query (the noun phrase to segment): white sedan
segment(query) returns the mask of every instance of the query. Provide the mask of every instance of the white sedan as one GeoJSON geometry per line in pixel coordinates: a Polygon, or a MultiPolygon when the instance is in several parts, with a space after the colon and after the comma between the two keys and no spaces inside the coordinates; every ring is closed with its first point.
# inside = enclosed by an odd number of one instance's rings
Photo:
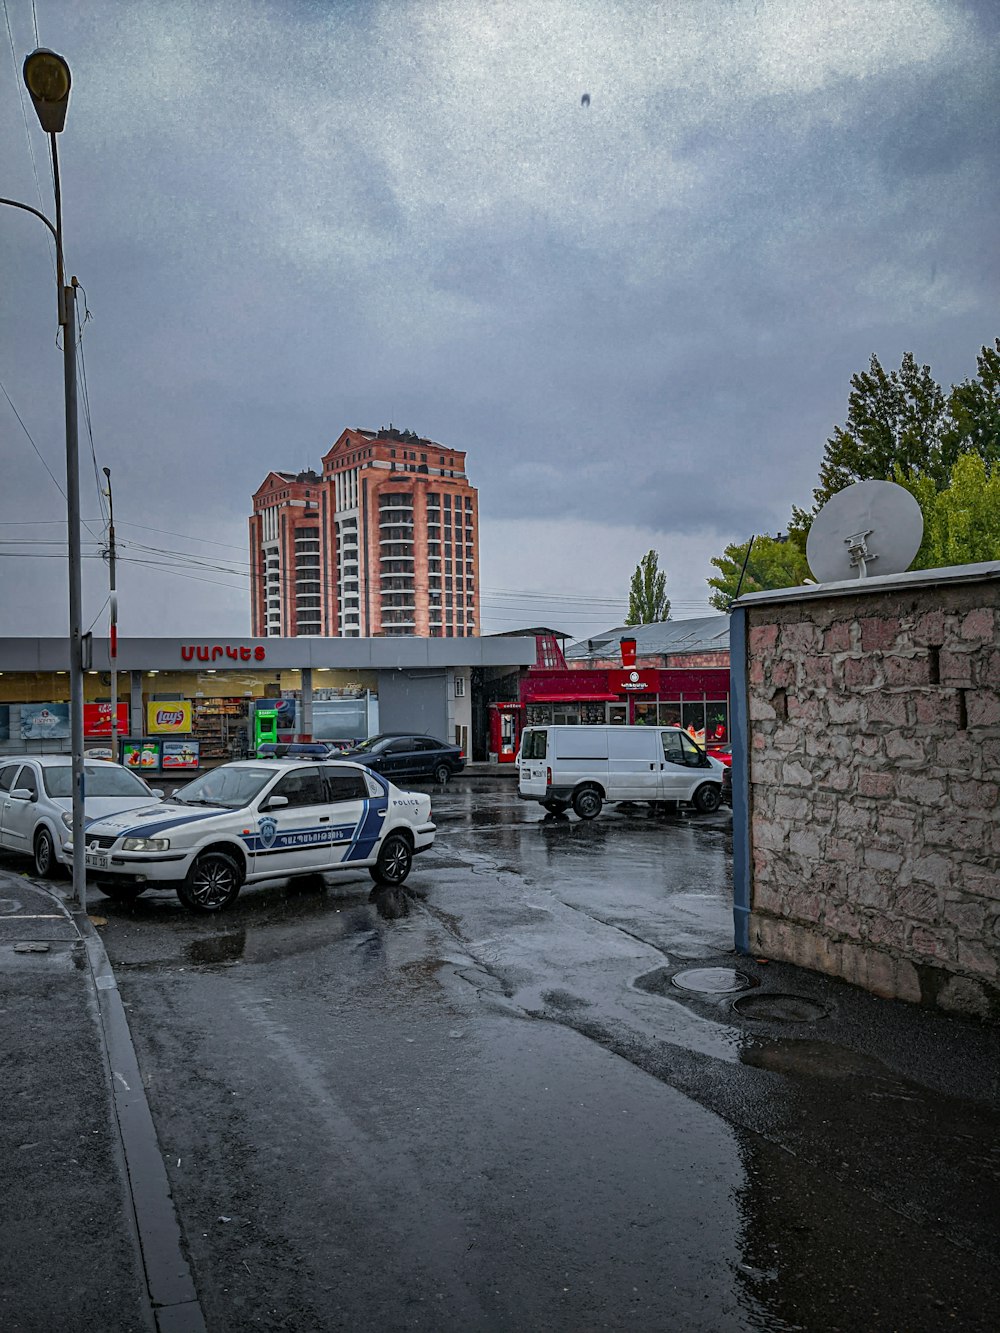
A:
{"type": "Polygon", "coordinates": [[[401,885],[410,871],[413,856],[431,847],[435,833],[429,795],[397,789],[387,780],[356,763],[258,759],[226,764],[199,777],[146,817],[117,816],[92,822],[87,829],[87,865],[101,891],[113,898],[133,899],[150,886],[174,887],[185,906],[200,912],[218,912],[234,901],[243,884],[276,878],[366,869],[377,883],[401,885]]]}
{"type": "MultiPolygon", "coordinates": [[[[0,757],[0,846],[33,858],[38,877],[50,877],[60,866],[72,863],[72,776],[70,756],[64,754],[0,757]]],[[[84,766],[85,820],[143,808],[153,813],[164,793],[150,788],[140,777],[115,763],[88,759],[84,766]]]]}

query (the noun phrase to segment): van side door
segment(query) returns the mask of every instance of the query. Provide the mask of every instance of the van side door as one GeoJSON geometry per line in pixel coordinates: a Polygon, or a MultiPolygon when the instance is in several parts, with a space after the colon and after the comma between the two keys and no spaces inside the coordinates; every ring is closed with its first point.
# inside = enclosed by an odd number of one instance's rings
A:
{"type": "Polygon", "coordinates": [[[658,799],[659,779],[661,757],[656,731],[643,727],[612,727],[607,728],[608,775],[607,794],[610,801],[629,800],[652,801],[658,799]]]}

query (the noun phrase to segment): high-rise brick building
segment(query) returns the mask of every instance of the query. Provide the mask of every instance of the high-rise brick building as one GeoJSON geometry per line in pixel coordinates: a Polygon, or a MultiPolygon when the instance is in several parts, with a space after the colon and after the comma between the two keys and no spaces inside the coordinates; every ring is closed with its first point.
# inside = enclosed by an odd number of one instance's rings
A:
{"type": "Polygon", "coordinates": [[[252,631],[255,636],[317,635],[354,637],[413,635],[440,637],[479,635],[478,560],[478,495],[465,474],[465,453],[391,427],[377,431],[346,429],[322,460],[322,472],[271,472],[254,495],[250,525],[252,631]]]}

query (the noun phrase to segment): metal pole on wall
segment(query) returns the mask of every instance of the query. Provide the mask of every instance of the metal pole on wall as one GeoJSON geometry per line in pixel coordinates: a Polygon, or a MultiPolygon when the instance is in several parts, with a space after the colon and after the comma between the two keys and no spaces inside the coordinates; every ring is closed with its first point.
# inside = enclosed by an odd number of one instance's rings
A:
{"type": "Polygon", "coordinates": [[[76,278],[66,285],[63,244],[61,187],[56,137],[64,128],[72,82],[70,68],[62,56],[41,47],[28,55],[23,64],[23,79],[39,121],[50,142],[55,202],[56,277],[63,344],[66,443],[69,610],[70,731],[72,778],[73,891],[82,911],[86,909],[86,880],[84,834],[85,780],[83,744],[83,652],[76,360],[76,278]]]}
{"type": "Polygon", "coordinates": [[[67,286],[64,281],[61,193],[56,137],[53,132],[50,136],[56,209],[57,279],[62,295],[60,317],[63,339],[64,385],[66,447],[70,663],[70,724],[72,791],[72,832],[73,846],[72,877],[73,895],[84,912],[86,908],[84,724],[83,718],[82,597],[76,354],[76,279],[67,286]]]}
{"type": "Polygon", "coordinates": [[[108,553],[110,588],[110,633],[109,646],[110,668],[111,719],[111,760],[117,762],[119,754],[118,716],[117,649],[116,549],[113,510],[113,499],[110,467],[104,467],[103,471],[107,480],[107,494],[109,505],[108,553]]]}

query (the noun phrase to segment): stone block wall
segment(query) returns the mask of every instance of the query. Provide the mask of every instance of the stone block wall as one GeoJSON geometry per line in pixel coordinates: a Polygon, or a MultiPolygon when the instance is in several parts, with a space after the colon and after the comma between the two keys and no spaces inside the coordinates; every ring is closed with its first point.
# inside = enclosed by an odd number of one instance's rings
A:
{"type": "Polygon", "coordinates": [[[1000,612],[997,581],[947,582],[928,588],[887,585],[859,596],[823,596],[747,607],[749,771],[750,948],[757,953],[825,971],[884,995],[987,1017],[1000,1017],[1000,612]]]}

